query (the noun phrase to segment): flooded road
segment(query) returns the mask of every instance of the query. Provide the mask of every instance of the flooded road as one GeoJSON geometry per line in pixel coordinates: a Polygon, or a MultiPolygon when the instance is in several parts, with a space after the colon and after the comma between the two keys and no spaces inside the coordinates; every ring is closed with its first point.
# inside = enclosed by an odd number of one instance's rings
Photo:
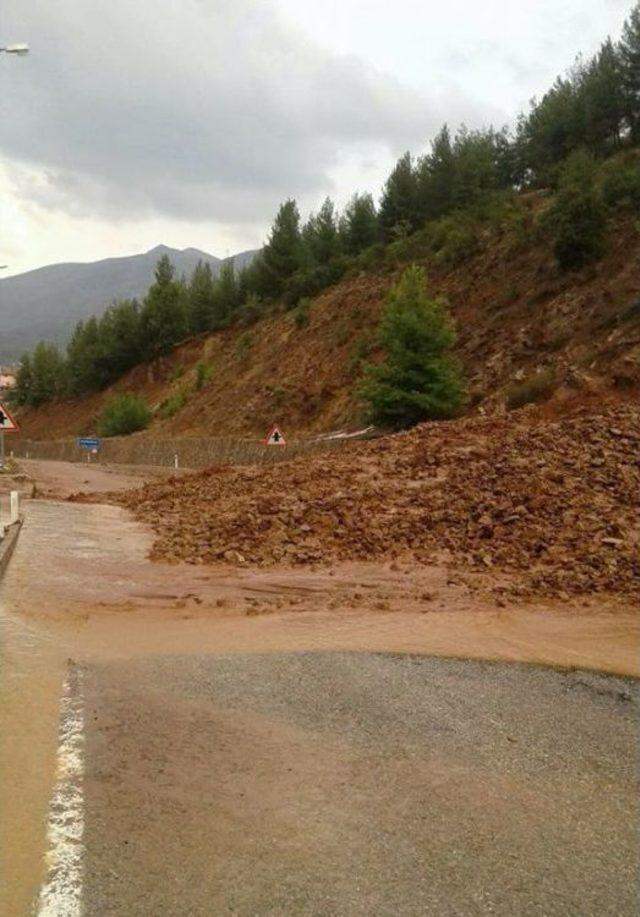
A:
{"type": "MultiPolygon", "coordinates": [[[[534,900],[545,858],[524,863],[527,831],[533,845],[542,844],[544,820],[558,809],[551,850],[564,850],[573,831],[582,832],[581,852],[563,870],[563,894],[576,896],[578,872],[589,873],[586,913],[631,913],[622,889],[613,912],[598,889],[611,882],[621,889],[634,852],[630,833],[634,690],[629,681],[508,666],[423,660],[410,665],[379,653],[422,654],[538,662],[632,673],[637,665],[638,624],[630,610],[610,612],[483,607],[446,583],[446,573],[426,570],[408,591],[405,572],[353,565],[328,571],[232,571],[150,564],[150,535],[116,506],[30,502],[25,525],[1,589],[0,641],[0,915],[55,914],[42,889],[63,893],[52,879],[62,849],[52,825],[51,796],[74,789],[73,759],[81,746],[81,855],[69,875],[77,896],[63,899],[87,914],[208,914],[235,902],[235,913],[419,913],[436,906],[456,861],[478,862],[474,898],[464,898],[467,877],[446,913],[481,913],[534,900]],[[492,864],[491,843],[508,864],[507,836],[514,844],[524,898],[510,897],[514,881],[492,864]],[[358,871],[358,892],[349,889],[349,870],[337,864],[343,837],[358,871]],[[498,823],[471,803],[485,794],[498,806],[498,823]],[[424,613],[415,597],[427,591],[443,596],[424,613]],[[439,827],[431,841],[407,808],[439,827]],[[483,818],[490,825],[481,850],[472,838],[483,818]],[[473,818],[455,812],[455,797],[463,791],[473,818]],[[434,877],[428,890],[418,878],[428,866],[434,877]],[[390,783],[382,793],[375,774],[387,773],[390,783]],[[497,899],[480,890],[498,882],[497,899]],[[207,898],[188,897],[197,886],[207,898]],[[357,723],[372,722],[366,736],[357,723]]],[[[553,907],[553,890],[546,884],[545,913],[570,913],[553,907]]]]}

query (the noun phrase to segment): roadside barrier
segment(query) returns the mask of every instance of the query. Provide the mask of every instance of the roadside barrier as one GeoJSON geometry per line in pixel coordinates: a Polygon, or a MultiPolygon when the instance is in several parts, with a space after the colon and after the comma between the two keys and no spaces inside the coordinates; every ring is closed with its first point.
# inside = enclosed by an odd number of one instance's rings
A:
{"type": "Polygon", "coordinates": [[[5,526],[4,517],[0,523],[0,578],[2,578],[14,551],[21,528],[23,520],[20,514],[20,506],[19,493],[15,491],[10,492],[9,515],[9,523],[5,526]]]}

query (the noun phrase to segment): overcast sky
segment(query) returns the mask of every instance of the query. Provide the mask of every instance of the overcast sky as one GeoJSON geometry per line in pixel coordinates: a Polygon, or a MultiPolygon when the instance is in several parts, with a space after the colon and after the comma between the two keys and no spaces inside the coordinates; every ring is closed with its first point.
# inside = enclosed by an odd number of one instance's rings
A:
{"type": "Polygon", "coordinates": [[[260,245],[280,201],[294,196],[305,213],[329,194],[341,204],[355,189],[377,191],[398,156],[407,148],[420,153],[443,121],[474,127],[510,123],[534,94],[542,93],[578,52],[591,53],[609,33],[617,38],[632,0],[473,0],[90,0],[3,0],[0,16],[0,44],[28,40],[33,52],[23,59],[0,54],[0,262],[10,265],[4,276],[58,261],[88,260],[143,251],[162,243],[181,248],[194,246],[220,256],[260,245]]]}

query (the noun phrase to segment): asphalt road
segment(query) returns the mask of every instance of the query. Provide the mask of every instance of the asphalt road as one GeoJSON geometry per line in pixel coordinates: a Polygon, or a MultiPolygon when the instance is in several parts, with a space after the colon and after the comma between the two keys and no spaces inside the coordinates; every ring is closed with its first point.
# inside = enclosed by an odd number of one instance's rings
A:
{"type": "Polygon", "coordinates": [[[83,912],[88,917],[151,915],[453,915],[637,915],[638,804],[634,792],[638,686],[625,680],[519,666],[375,654],[333,653],[169,657],[93,665],[82,672],[85,725],[83,912]]]}

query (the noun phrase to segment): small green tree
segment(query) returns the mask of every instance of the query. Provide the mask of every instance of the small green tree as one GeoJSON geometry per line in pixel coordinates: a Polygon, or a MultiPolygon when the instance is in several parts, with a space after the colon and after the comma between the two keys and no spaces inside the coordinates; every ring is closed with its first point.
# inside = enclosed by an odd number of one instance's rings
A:
{"type": "Polygon", "coordinates": [[[554,250],[560,269],[567,270],[579,268],[600,256],[603,250],[604,238],[605,212],[601,197],[595,186],[595,164],[593,159],[585,150],[578,150],[569,156],[560,173],[558,194],[549,215],[550,221],[555,230],[556,236],[554,250]]]}
{"type": "Polygon", "coordinates": [[[151,412],[144,398],[134,393],[123,393],[115,396],[106,403],[100,416],[98,424],[98,431],[101,436],[107,437],[121,435],[127,435],[147,427],[151,419],[151,412]]]}
{"type": "Polygon", "coordinates": [[[405,270],[397,284],[389,291],[379,330],[379,341],[386,354],[385,363],[366,366],[364,381],[359,388],[359,396],[369,404],[369,417],[372,423],[396,429],[407,427],[428,419],[440,419],[452,416],[462,403],[463,391],[460,369],[451,353],[456,337],[444,300],[429,297],[425,271],[416,265],[405,270]]]}

